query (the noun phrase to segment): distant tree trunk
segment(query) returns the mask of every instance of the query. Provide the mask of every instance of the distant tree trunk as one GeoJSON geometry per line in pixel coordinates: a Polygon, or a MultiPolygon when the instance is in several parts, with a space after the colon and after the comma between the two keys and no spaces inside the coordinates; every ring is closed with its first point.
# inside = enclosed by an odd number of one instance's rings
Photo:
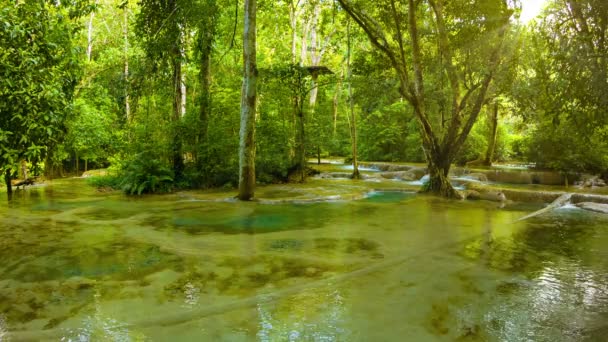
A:
{"type": "Polygon", "coordinates": [[[333,97],[332,104],[333,126],[332,138],[334,138],[335,139],[337,131],[337,122],[339,102],[339,97],[341,90],[342,82],[341,82],[343,75],[341,75],[336,84],[335,92],[333,97]]]}
{"type": "MultiPolygon", "coordinates": [[[[310,54],[311,66],[316,66],[320,63],[321,55],[319,52],[317,38],[317,28],[320,11],[320,4],[315,4],[313,12],[313,17],[311,22],[310,41],[310,54]]],[[[318,93],[318,87],[316,86],[318,77],[317,73],[312,73],[312,88],[310,91],[310,96],[309,100],[311,112],[311,119],[314,114],[318,93]]]]}
{"type": "Polygon", "coordinates": [[[297,107],[296,111],[297,111],[298,124],[296,144],[297,164],[297,168],[300,175],[300,182],[305,182],[306,178],[305,170],[306,166],[306,155],[305,146],[306,142],[305,127],[304,97],[304,94],[300,94],[297,102],[296,103],[297,107]]]}
{"type": "Polygon", "coordinates": [[[302,36],[301,43],[300,66],[302,67],[306,65],[307,58],[308,42],[307,40],[309,27],[310,26],[310,22],[305,22],[303,26],[302,36]]]}
{"type": "Polygon", "coordinates": [[[131,118],[130,109],[129,86],[129,75],[128,52],[129,43],[128,36],[128,2],[124,4],[123,13],[123,23],[124,53],[124,74],[125,86],[124,90],[125,100],[125,114],[127,122],[129,122],[131,118]]]}
{"type": "Polygon", "coordinates": [[[186,106],[187,96],[186,79],[185,64],[186,56],[185,52],[187,43],[183,28],[180,24],[180,64],[181,62],[180,69],[180,94],[181,92],[180,111],[181,117],[184,117],[186,113],[186,106]]]}
{"type": "Polygon", "coordinates": [[[351,126],[350,124],[351,132],[352,154],[353,171],[352,176],[353,179],[360,179],[360,174],[358,169],[357,148],[357,139],[356,118],[354,110],[354,100],[352,90],[352,80],[351,57],[351,36],[350,29],[351,23],[350,18],[347,23],[347,72],[348,82],[349,104],[349,114],[351,118],[351,126]]]}
{"type": "Polygon", "coordinates": [[[291,0],[289,4],[290,5],[289,12],[290,25],[291,35],[291,48],[292,64],[296,65],[297,59],[297,54],[296,56],[297,46],[296,42],[297,36],[297,23],[298,7],[300,0],[295,1],[291,0]]]}
{"type": "Polygon", "coordinates": [[[184,70],[184,65],[182,65],[181,68],[180,89],[181,87],[181,108],[180,113],[183,118],[186,114],[186,105],[187,97],[186,78],[186,74],[184,70]]]}
{"type": "Polygon", "coordinates": [[[495,103],[492,111],[491,118],[491,133],[488,146],[485,157],[484,161],[484,165],[488,166],[492,165],[497,138],[498,120],[498,103],[495,103]]]}
{"type": "Polygon", "coordinates": [[[88,159],[85,158],[84,161],[85,162],[84,167],[84,172],[87,172],[88,170],[88,159]]]}
{"type": "Polygon", "coordinates": [[[256,0],[245,0],[244,18],[243,49],[243,57],[244,65],[243,82],[241,98],[241,112],[240,133],[239,156],[239,191],[238,198],[241,200],[250,200],[254,197],[255,185],[255,127],[256,105],[257,68],[256,61],[256,0]]]}
{"type": "Polygon", "coordinates": [[[25,159],[21,161],[21,171],[23,179],[26,180],[28,179],[27,165],[27,161],[25,159]]]}
{"type": "Polygon", "coordinates": [[[78,177],[79,169],[79,160],[78,153],[75,153],[76,170],[76,174],[78,177]]]}
{"type": "Polygon", "coordinates": [[[91,11],[88,25],[87,44],[87,59],[90,63],[91,59],[92,52],[93,38],[92,40],[93,34],[93,21],[95,13],[94,11],[91,11]]]}
{"type": "Polygon", "coordinates": [[[7,190],[8,195],[9,193],[9,200],[13,191],[12,189],[11,178],[11,174],[10,170],[6,170],[5,173],[4,177],[5,183],[7,190]]]}
{"type": "Polygon", "coordinates": [[[211,65],[212,43],[212,35],[208,32],[198,33],[206,36],[201,38],[201,55],[200,68],[201,94],[199,118],[201,126],[198,135],[198,142],[204,144],[207,142],[208,126],[209,119],[211,108],[211,93],[210,89],[211,85],[211,65]]]}
{"type": "Polygon", "coordinates": [[[318,163],[316,164],[320,165],[321,163],[321,149],[319,145],[317,147],[317,161],[318,163]]]}
{"type": "Polygon", "coordinates": [[[179,47],[176,47],[173,52],[173,81],[172,79],[173,87],[173,113],[172,120],[174,125],[173,129],[172,154],[173,169],[175,178],[181,177],[184,167],[184,163],[182,151],[182,141],[179,126],[179,122],[181,117],[182,103],[181,69],[181,53],[179,47]]]}

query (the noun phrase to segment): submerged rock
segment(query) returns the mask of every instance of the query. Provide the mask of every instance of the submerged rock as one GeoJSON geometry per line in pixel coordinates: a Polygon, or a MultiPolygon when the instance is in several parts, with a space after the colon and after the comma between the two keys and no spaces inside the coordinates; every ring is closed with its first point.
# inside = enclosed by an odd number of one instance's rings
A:
{"type": "Polygon", "coordinates": [[[575,205],[579,207],[579,208],[604,214],[608,214],[608,204],[599,203],[591,202],[582,202],[575,205]]]}
{"type": "Polygon", "coordinates": [[[322,173],[317,176],[318,177],[323,179],[342,178],[350,178],[352,177],[352,173],[342,172],[329,172],[325,173],[322,173]]]}
{"type": "Polygon", "coordinates": [[[485,200],[497,202],[503,202],[507,200],[505,194],[501,191],[492,190],[484,191],[469,190],[466,195],[465,199],[480,200],[485,200]]]}

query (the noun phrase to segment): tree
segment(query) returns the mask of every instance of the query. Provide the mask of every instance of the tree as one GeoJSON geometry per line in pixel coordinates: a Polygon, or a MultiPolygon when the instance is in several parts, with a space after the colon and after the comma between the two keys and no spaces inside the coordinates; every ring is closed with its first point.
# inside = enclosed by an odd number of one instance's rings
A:
{"type": "Polygon", "coordinates": [[[354,179],[359,179],[360,175],[358,167],[357,137],[357,133],[356,116],[354,110],[354,101],[352,89],[352,79],[351,56],[351,37],[350,20],[348,20],[347,25],[347,69],[348,85],[349,107],[349,113],[350,117],[351,129],[352,159],[353,170],[352,177],[354,179]]]}
{"type": "Polygon", "coordinates": [[[219,10],[216,0],[207,0],[203,2],[203,8],[201,8],[205,15],[198,20],[196,42],[196,53],[199,58],[200,72],[199,74],[201,86],[199,117],[200,125],[197,139],[200,144],[205,144],[207,140],[207,135],[208,125],[211,108],[211,59],[213,51],[213,41],[214,43],[217,27],[217,18],[219,10]]]}
{"type": "Polygon", "coordinates": [[[529,124],[523,152],[528,161],[535,163],[537,167],[554,169],[566,173],[573,172],[608,173],[608,109],[608,41],[608,3],[600,0],[550,1],[543,19],[523,31],[524,41],[526,45],[512,95],[517,107],[517,111],[529,124]]]}
{"type": "Polygon", "coordinates": [[[180,123],[182,116],[184,98],[183,93],[182,81],[184,53],[184,38],[187,34],[188,30],[186,17],[192,4],[192,0],[172,0],[168,1],[152,0],[141,0],[141,9],[137,19],[137,31],[143,35],[144,48],[155,71],[170,70],[172,105],[171,121],[173,126],[171,153],[172,164],[175,178],[179,179],[183,174],[184,166],[182,135],[180,131],[180,123]]]}
{"type": "Polygon", "coordinates": [[[66,4],[40,0],[14,3],[4,2],[0,5],[0,45],[3,49],[0,53],[0,72],[3,76],[0,80],[0,168],[4,174],[8,193],[11,194],[11,170],[15,170],[20,160],[40,161],[48,155],[53,145],[58,144],[64,136],[65,128],[64,123],[72,109],[71,100],[79,77],[78,58],[78,50],[73,44],[73,38],[79,29],[78,18],[86,14],[89,9],[84,1],[73,1],[66,4]]]}
{"type": "Polygon", "coordinates": [[[255,127],[256,105],[257,70],[256,59],[256,0],[245,0],[244,13],[243,54],[243,82],[241,98],[241,113],[240,132],[239,155],[239,191],[238,198],[241,200],[250,200],[254,197],[255,183],[255,127]]]}
{"type": "Polygon", "coordinates": [[[512,13],[505,0],[480,0],[472,2],[456,1],[445,4],[444,0],[408,1],[387,0],[370,7],[357,0],[338,0],[342,7],[365,32],[372,43],[389,61],[399,77],[401,94],[412,107],[420,127],[424,151],[430,175],[425,191],[447,197],[460,197],[447,178],[452,162],[463,144],[477,119],[496,69],[500,65],[502,41],[512,13]],[[449,117],[436,120],[440,113],[438,99],[449,103],[449,117]],[[438,81],[445,74],[448,80],[445,85],[438,81]]]}

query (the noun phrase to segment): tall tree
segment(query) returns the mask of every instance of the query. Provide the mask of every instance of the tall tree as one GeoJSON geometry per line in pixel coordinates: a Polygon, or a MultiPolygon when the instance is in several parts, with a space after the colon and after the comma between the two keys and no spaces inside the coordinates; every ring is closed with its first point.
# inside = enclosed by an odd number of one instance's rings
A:
{"type": "Polygon", "coordinates": [[[352,88],[352,75],[351,56],[352,52],[351,39],[351,23],[350,18],[347,22],[347,69],[348,85],[349,107],[349,111],[351,127],[350,128],[352,151],[352,160],[353,168],[352,179],[359,179],[360,175],[358,167],[357,134],[356,116],[354,110],[354,100],[352,88]]]}
{"type": "Polygon", "coordinates": [[[250,200],[254,197],[255,183],[255,127],[256,105],[257,70],[256,59],[256,0],[245,0],[244,13],[243,54],[243,81],[241,97],[241,113],[240,132],[239,155],[239,191],[238,198],[241,200],[250,200]]]}
{"type": "Polygon", "coordinates": [[[497,101],[495,101],[490,113],[490,134],[487,148],[483,162],[483,164],[487,166],[491,166],[494,159],[494,154],[497,140],[498,124],[498,119],[499,105],[497,101]]]}
{"type": "Polygon", "coordinates": [[[449,184],[448,175],[452,162],[465,141],[478,117],[494,74],[501,61],[502,41],[512,13],[505,0],[454,1],[436,0],[417,1],[413,0],[385,0],[370,6],[359,0],[338,0],[342,7],[365,32],[372,43],[390,62],[400,81],[400,93],[412,107],[420,127],[422,142],[430,175],[425,191],[447,197],[460,197],[459,193],[449,184]],[[450,117],[446,118],[448,125],[445,130],[433,123],[439,120],[432,120],[437,114],[437,99],[441,98],[444,93],[450,105],[450,117]],[[447,89],[433,80],[447,74],[447,89]]]}
{"type": "Polygon", "coordinates": [[[188,30],[186,17],[192,4],[191,0],[140,0],[141,9],[137,19],[137,29],[142,35],[145,50],[154,70],[159,71],[170,70],[172,102],[172,113],[170,117],[173,124],[171,156],[174,175],[176,179],[180,178],[184,169],[184,161],[182,147],[183,143],[180,128],[180,123],[182,116],[183,103],[182,70],[184,56],[183,52],[184,38],[187,34],[188,30]]]}
{"type": "Polygon", "coordinates": [[[219,9],[216,0],[205,0],[201,9],[206,14],[200,18],[197,26],[196,47],[196,53],[199,58],[199,65],[200,69],[199,76],[201,88],[199,116],[200,124],[198,135],[198,141],[200,145],[206,143],[209,118],[211,110],[211,61],[213,50],[213,44],[217,29],[217,18],[219,13],[219,9]]]}

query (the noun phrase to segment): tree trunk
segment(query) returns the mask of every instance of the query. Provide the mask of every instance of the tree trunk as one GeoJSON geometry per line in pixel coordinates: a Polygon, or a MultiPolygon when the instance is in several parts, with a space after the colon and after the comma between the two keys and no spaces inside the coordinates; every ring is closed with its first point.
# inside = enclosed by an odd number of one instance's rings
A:
{"type": "Polygon", "coordinates": [[[351,126],[350,124],[351,132],[352,154],[353,169],[352,178],[355,179],[360,179],[360,174],[358,169],[357,148],[357,141],[356,120],[354,110],[354,100],[352,90],[352,80],[351,57],[351,43],[350,24],[350,20],[348,20],[347,25],[347,72],[348,82],[349,104],[349,112],[351,119],[351,126]]]}
{"type": "MultiPolygon", "coordinates": [[[[318,38],[317,31],[318,19],[320,12],[320,5],[315,3],[311,25],[311,30],[310,39],[311,37],[310,46],[311,66],[317,66],[320,62],[320,56],[317,39],[318,38]]],[[[318,75],[314,72],[311,77],[312,79],[312,88],[310,91],[310,95],[309,102],[311,110],[311,118],[313,117],[316,104],[317,100],[318,92],[317,81],[318,75]]]]}
{"type": "Polygon", "coordinates": [[[244,72],[241,99],[241,113],[240,132],[239,155],[239,191],[238,198],[241,200],[250,200],[254,197],[255,185],[255,127],[256,105],[257,68],[256,61],[256,0],[245,0],[244,18],[243,51],[244,72]]]}
{"type": "Polygon", "coordinates": [[[317,157],[318,165],[322,164],[321,163],[321,150],[320,146],[317,146],[317,157]]]}
{"type": "Polygon", "coordinates": [[[181,111],[182,107],[181,103],[182,99],[181,74],[181,53],[178,46],[173,52],[173,112],[172,119],[174,127],[173,128],[172,155],[172,160],[174,175],[176,179],[180,178],[183,172],[184,167],[184,163],[182,151],[182,141],[178,122],[179,123],[181,116],[181,111]]]}
{"type": "Polygon", "coordinates": [[[497,136],[498,122],[498,103],[495,103],[492,111],[491,120],[491,133],[488,146],[485,157],[484,161],[484,165],[491,166],[493,160],[496,143],[497,136]]]}
{"type": "Polygon", "coordinates": [[[291,48],[292,64],[296,65],[297,59],[296,53],[297,47],[296,41],[297,37],[297,11],[299,0],[295,4],[293,0],[290,3],[290,10],[289,15],[290,19],[291,41],[291,48]]]}
{"type": "Polygon", "coordinates": [[[77,153],[75,154],[76,170],[76,176],[78,176],[79,172],[79,158],[77,153]]]}
{"type": "Polygon", "coordinates": [[[428,162],[429,178],[429,182],[423,186],[423,192],[434,194],[448,198],[462,198],[461,194],[456,190],[453,187],[450,182],[448,177],[451,164],[448,157],[439,156],[428,162]]]}
{"type": "Polygon", "coordinates": [[[306,22],[303,27],[301,43],[301,53],[300,66],[302,67],[306,65],[307,59],[308,42],[307,40],[308,36],[308,32],[310,24],[310,22],[306,22]]]}
{"type": "Polygon", "coordinates": [[[339,100],[339,96],[341,89],[341,77],[336,84],[336,87],[332,102],[333,127],[332,136],[335,139],[337,131],[337,122],[338,112],[339,100]]]}
{"type": "Polygon", "coordinates": [[[186,56],[185,52],[187,44],[186,37],[184,30],[182,25],[180,25],[180,59],[180,92],[181,96],[180,107],[180,111],[181,117],[184,117],[186,113],[186,104],[187,96],[186,79],[185,64],[186,56]]]}
{"type": "Polygon", "coordinates": [[[209,118],[211,110],[211,67],[212,41],[211,33],[205,32],[200,34],[208,35],[202,39],[201,56],[200,66],[201,96],[199,119],[201,126],[199,131],[198,138],[199,143],[205,144],[207,142],[208,126],[209,118]]]}
{"type": "Polygon", "coordinates": [[[5,173],[4,177],[5,183],[7,190],[8,195],[9,193],[9,200],[13,191],[12,188],[11,179],[11,175],[10,170],[6,170],[5,173]]]}
{"type": "Polygon", "coordinates": [[[187,96],[186,79],[186,75],[184,70],[184,66],[182,64],[181,71],[180,83],[181,93],[181,106],[180,113],[183,118],[186,114],[186,104],[187,96]]]}
{"type": "Polygon", "coordinates": [[[304,96],[301,94],[298,103],[298,128],[296,146],[296,150],[298,163],[297,167],[300,174],[300,182],[305,182],[306,178],[305,170],[306,166],[306,158],[305,145],[306,141],[305,132],[305,115],[303,106],[304,100],[304,96]]]}
{"type": "Polygon", "coordinates": [[[88,159],[84,159],[85,162],[84,167],[84,172],[87,172],[88,170],[88,159]]]}
{"type": "Polygon", "coordinates": [[[94,11],[91,11],[88,25],[87,44],[87,59],[90,63],[91,60],[92,50],[93,25],[93,21],[95,13],[94,11]]]}
{"type": "Polygon", "coordinates": [[[21,161],[21,171],[23,179],[23,180],[27,180],[28,178],[27,166],[27,162],[25,159],[21,161]]]}
{"type": "Polygon", "coordinates": [[[128,123],[131,119],[130,114],[129,83],[129,75],[128,52],[129,43],[128,38],[128,3],[125,3],[123,10],[124,30],[123,28],[124,48],[124,74],[125,86],[124,90],[125,100],[125,116],[128,123]]]}

